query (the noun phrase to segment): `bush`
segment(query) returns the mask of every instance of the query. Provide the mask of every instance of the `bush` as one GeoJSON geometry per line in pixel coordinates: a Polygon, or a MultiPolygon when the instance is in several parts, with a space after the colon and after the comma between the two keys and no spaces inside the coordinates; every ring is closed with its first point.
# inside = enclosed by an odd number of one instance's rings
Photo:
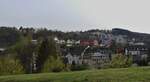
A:
{"type": "Polygon", "coordinates": [[[116,54],[113,58],[111,62],[110,63],[110,67],[115,68],[119,68],[130,67],[132,64],[132,57],[128,57],[124,55],[120,54],[116,54]]]}
{"type": "Polygon", "coordinates": [[[45,62],[42,72],[59,72],[63,71],[65,66],[59,57],[56,59],[53,57],[49,57],[51,58],[47,58],[49,59],[45,62]]]}
{"type": "Polygon", "coordinates": [[[1,57],[0,60],[0,75],[8,75],[19,74],[23,74],[24,72],[23,66],[21,65],[19,60],[11,58],[5,57],[1,57]]]}

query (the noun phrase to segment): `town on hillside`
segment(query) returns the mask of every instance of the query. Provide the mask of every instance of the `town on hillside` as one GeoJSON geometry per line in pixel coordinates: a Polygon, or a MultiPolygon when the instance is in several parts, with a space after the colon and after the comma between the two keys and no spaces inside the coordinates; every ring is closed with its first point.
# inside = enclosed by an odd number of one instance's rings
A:
{"type": "MultiPolygon", "coordinates": [[[[86,38],[87,37],[89,38],[80,39],[76,40],[72,38],[73,39],[66,39],[68,40],[60,39],[57,36],[53,38],[57,44],[60,45],[61,52],[62,56],[65,60],[65,63],[72,64],[85,64],[92,65],[92,66],[100,68],[104,65],[110,62],[113,57],[115,54],[119,54],[124,55],[128,57],[131,56],[133,61],[133,64],[136,65],[148,65],[149,57],[149,48],[147,44],[145,42],[138,40],[140,38],[132,37],[132,38],[122,34],[118,34],[112,33],[118,30],[116,29],[112,30],[114,31],[97,31],[99,30],[91,31],[87,32],[86,38]]],[[[79,36],[82,36],[82,34],[79,34],[79,36]]]]}
{"type": "Polygon", "coordinates": [[[19,29],[13,28],[8,28],[2,27],[4,28],[0,28],[0,31],[1,29],[4,33],[7,29],[7,34],[8,36],[0,36],[0,37],[4,37],[3,39],[1,38],[0,39],[1,44],[0,53],[4,52],[7,48],[8,47],[3,47],[5,43],[7,46],[16,41],[17,41],[17,32],[18,32],[25,36],[25,35],[30,34],[32,35],[32,41],[35,45],[37,42],[39,37],[47,37],[51,36],[57,45],[57,48],[62,58],[64,63],[72,65],[73,64],[78,65],[83,64],[87,64],[94,67],[99,68],[103,67],[105,65],[111,61],[114,56],[114,55],[118,54],[123,55],[129,57],[129,56],[132,57],[133,63],[135,65],[144,66],[150,64],[149,59],[150,61],[150,55],[149,39],[150,35],[148,34],[139,33],[133,32],[126,30],[115,28],[117,29],[107,30],[97,30],[99,29],[85,31],[67,32],[55,31],[44,29],[25,28],[21,27],[19,29]],[[8,29],[11,33],[12,34],[8,34],[8,29]],[[8,42],[4,41],[9,39],[8,38],[8,37],[10,37],[8,42]],[[15,35],[15,39],[14,37],[15,35]]]}

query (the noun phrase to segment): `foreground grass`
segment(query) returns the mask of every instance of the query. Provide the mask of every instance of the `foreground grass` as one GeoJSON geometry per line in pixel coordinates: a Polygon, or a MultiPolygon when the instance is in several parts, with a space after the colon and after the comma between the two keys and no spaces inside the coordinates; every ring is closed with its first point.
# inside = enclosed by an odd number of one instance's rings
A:
{"type": "Polygon", "coordinates": [[[36,74],[32,74],[26,75],[28,74],[22,75],[5,76],[0,76],[0,82],[150,82],[150,67],[140,67],[136,68],[128,68],[116,69],[112,69],[96,70],[90,70],[84,71],[72,72],[56,73],[50,73],[36,74]]]}

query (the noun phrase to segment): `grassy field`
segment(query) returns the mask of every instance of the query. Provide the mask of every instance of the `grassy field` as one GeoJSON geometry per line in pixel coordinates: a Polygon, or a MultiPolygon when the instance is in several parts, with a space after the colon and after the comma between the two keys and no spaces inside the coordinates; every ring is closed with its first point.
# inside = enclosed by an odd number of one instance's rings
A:
{"type": "Polygon", "coordinates": [[[55,73],[51,73],[35,74],[29,74],[21,75],[5,76],[0,76],[0,82],[150,82],[150,67],[140,67],[136,68],[128,68],[116,69],[112,69],[96,70],[89,70],[85,71],[71,72],[55,73]]]}

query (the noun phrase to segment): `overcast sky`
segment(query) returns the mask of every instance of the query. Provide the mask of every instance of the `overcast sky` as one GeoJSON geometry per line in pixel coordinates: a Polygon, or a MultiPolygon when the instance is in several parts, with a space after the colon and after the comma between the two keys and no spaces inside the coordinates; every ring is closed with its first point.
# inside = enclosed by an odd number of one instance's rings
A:
{"type": "Polygon", "coordinates": [[[130,30],[140,32],[145,32],[150,33],[150,0],[0,0],[0,26],[24,26],[43,27],[47,27],[51,29],[56,29],[65,31],[76,30],[84,30],[91,29],[91,28],[98,29],[96,28],[102,29],[121,28],[129,29],[130,30]]]}

